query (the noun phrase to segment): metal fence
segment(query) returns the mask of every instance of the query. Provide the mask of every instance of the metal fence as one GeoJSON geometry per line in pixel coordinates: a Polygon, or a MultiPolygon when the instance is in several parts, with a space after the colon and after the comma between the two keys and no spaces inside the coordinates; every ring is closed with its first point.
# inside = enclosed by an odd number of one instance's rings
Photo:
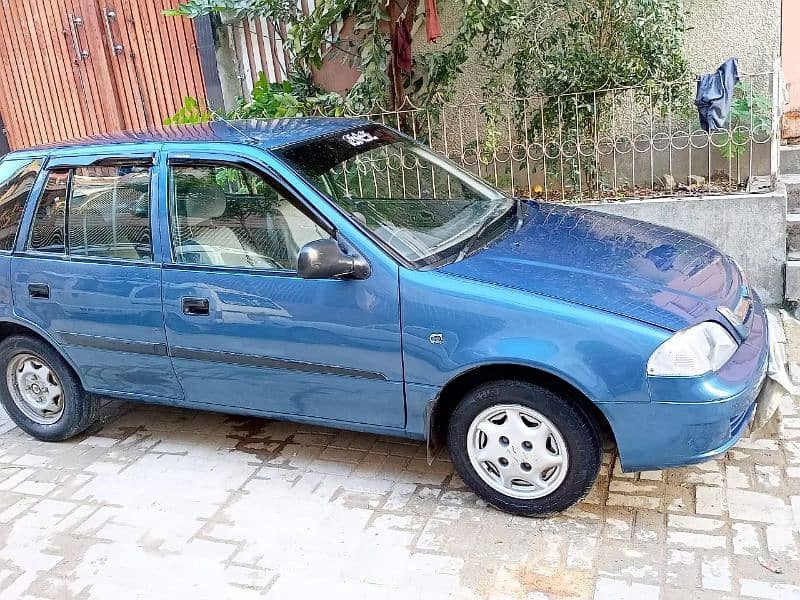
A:
{"type": "MultiPolygon", "coordinates": [[[[724,129],[709,133],[701,129],[694,102],[696,79],[637,86],[611,86],[591,91],[579,90],[558,96],[498,97],[469,96],[453,102],[437,96],[420,106],[408,99],[394,109],[379,108],[368,113],[347,112],[351,116],[366,117],[399,129],[425,143],[509,193],[565,202],[684,195],[724,194],[773,188],[777,172],[780,114],[780,64],[777,59],[769,71],[742,74],[735,92],[731,113],[724,129]]],[[[245,97],[262,70],[269,81],[283,81],[291,67],[291,56],[282,41],[286,31],[265,19],[252,19],[227,25],[235,70],[245,97]]],[[[314,0],[290,0],[307,14],[314,7],[314,0]]]]}
{"type": "Polygon", "coordinates": [[[682,195],[724,194],[772,189],[777,169],[779,110],[779,69],[767,72],[743,74],[735,90],[730,116],[724,129],[709,133],[702,131],[694,102],[696,79],[647,86],[617,87],[552,96],[469,98],[451,104],[438,98],[424,106],[416,106],[407,100],[397,109],[353,115],[366,117],[398,129],[427,144],[498,187],[516,195],[568,202],[682,195]]]}

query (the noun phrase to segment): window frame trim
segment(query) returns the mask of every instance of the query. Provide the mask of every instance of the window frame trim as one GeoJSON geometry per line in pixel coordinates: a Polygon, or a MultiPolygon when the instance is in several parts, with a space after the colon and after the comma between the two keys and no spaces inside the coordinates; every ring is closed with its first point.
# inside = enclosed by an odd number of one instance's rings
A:
{"type": "Polygon", "coordinates": [[[158,152],[133,153],[129,156],[121,156],[117,154],[96,154],[75,156],[39,158],[43,161],[39,173],[29,195],[28,204],[32,204],[30,218],[25,222],[27,214],[23,216],[19,230],[24,226],[27,228],[26,237],[20,249],[15,246],[13,253],[22,256],[80,262],[138,266],[151,266],[161,264],[157,257],[156,235],[158,235],[158,219],[153,217],[157,214],[158,182],[158,152]],[[75,169],[96,166],[147,166],[149,170],[148,195],[148,226],[150,230],[151,259],[128,259],[117,257],[71,255],[69,251],[69,216],[72,199],[72,182],[75,169]],[[64,226],[64,253],[57,253],[38,250],[30,246],[39,204],[44,194],[46,183],[50,174],[59,171],[66,171],[69,175],[67,186],[64,226]],[[152,157],[151,162],[146,161],[147,157],[152,157]],[[35,194],[35,201],[31,202],[35,194]]]}
{"type": "Polygon", "coordinates": [[[137,166],[147,166],[151,168],[157,165],[156,161],[157,151],[133,151],[124,156],[112,153],[106,154],[82,154],[55,156],[51,158],[49,168],[53,170],[60,170],[108,166],[124,166],[128,165],[137,166]]]}
{"type": "Polygon", "coordinates": [[[129,162],[117,157],[109,157],[108,162],[105,157],[89,165],[70,167],[70,185],[67,203],[67,218],[65,222],[67,246],[66,256],[71,260],[75,259],[79,262],[98,262],[118,264],[135,264],[150,265],[157,264],[152,213],[154,193],[154,178],[157,174],[157,166],[151,163],[146,163],[134,156],[129,162]],[[80,168],[89,168],[100,166],[135,166],[148,168],[148,211],[147,220],[150,236],[150,259],[139,258],[135,259],[107,256],[72,255],[69,246],[69,217],[72,204],[72,183],[75,171],[80,168]]]}
{"type": "Polygon", "coordinates": [[[294,205],[293,206],[326,232],[331,238],[336,239],[338,232],[337,228],[300,194],[278,176],[271,167],[251,158],[226,151],[217,152],[189,150],[182,151],[173,147],[165,150],[164,173],[165,188],[163,192],[166,221],[166,243],[162,245],[163,257],[162,268],[173,270],[205,271],[286,277],[301,279],[296,269],[277,269],[257,266],[219,265],[211,265],[177,262],[173,240],[173,221],[171,208],[172,192],[170,184],[172,167],[183,165],[194,166],[198,165],[231,166],[243,167],[262,177],[268,185],[294,205]]]}

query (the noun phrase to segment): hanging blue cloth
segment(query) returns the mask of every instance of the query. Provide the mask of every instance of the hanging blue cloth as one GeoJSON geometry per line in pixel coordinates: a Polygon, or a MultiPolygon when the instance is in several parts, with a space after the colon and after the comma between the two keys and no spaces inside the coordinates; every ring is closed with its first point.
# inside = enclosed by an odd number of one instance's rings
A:
{"type": "Polygon", "coordinates": [[[723,128],[730,112],[735,86],[739,79],[737,59],[731,58],[721,65],[715,73],[701,76],[698,81],[695,103],[698,109],[701,127],[704,131],[709,132],[723,128]]]}

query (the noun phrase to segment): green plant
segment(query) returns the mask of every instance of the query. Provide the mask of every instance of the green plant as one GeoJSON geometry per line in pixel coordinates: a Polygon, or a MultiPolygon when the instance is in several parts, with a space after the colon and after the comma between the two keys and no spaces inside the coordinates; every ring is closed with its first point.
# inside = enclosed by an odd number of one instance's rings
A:
{"type": "Polygon", "coordinates": [[[417,104],[447,100],[470,54],[488,75],[483,86],[485,130],[478,155],[485,157],[496,149],[499,108],[490,106],[495,102],[512,106],[517,136],[536,140],[558,152],[566,146],[585,148],[583,156],[547,158],[544,171],[575,193],[604,186],[599,177],[599,159],[589,143],[607,132],[616,104],[622,97],[663,114],[685,112],[693,92],[686,82],[688,70],[683,53],[684,16],[682,0],[472,0],[455,0],[464,15],[454,39],[443,49],[420,56],[411,88],[418,94],[417,104]],[[508,98],[526,99],[537,97],[536,102],[512,101],[508,98]]]}
{"type": "Polygon", "coordinates": [[[740,82],[736,85],[729,120],[728,136],[724,144],[719,147],[719,154],[726,159],[737,159],[746,151],[750,136],[757,134],[768,128],[772,117],[771,102],[767,97],[753,92],[749,84],[740,82]]]}
{"type": "Polygon", "coordinates": [[[485,88],[495,93],[499,90],[509,91],[517,95],[557,95],[573,91],[583,91],[673,81],[686,73],[686,63],[683,56],[683,0],[497,0],[456,0],[463,17],[455,37],[444,49],[424,55],[420,60],[425,70],[416,85],[427,88],[429,96],[451,85],[461,73],[461,68],[472,49],[477,50],[477,59],[490,75],[485,88]]]}
{"type": "Polygon", "coordinates": [[[260,72],[258,79],[254,82],[250,100],[239,98],[236,106],[227,117],[232,118],[246,119],[253,118],[277,118],[303,116],[308,112],[308,108],[300,98],[295,95],[290,82],[276,83],[270,83],[263,72],[260,72]]]}
{"type": "MultiPolygon", "coordinates": [[[[255,82],[249,99],[238,98],[236,108],[226,113],[219,113],[220,118],[229,120],[263,118],[279,118],[317,115],[342,116],[344,109],[344,100],[339,94],[324,92],[296,78],[280,83],[270,83],[262,71],[255,82]]],[[[200,110],[198,101],[191,97],[187,97],[182,108],[174,115],[163,120],[166,125],[179,124],[202,123],[213,119],[215,113],[200,110]]]]}
{"type": "MultiPolygon", "coordinates": [[[[654,110],[674,113],[679,104],[683,111],[692,92],[683,84],[675,84],[688,73],[683,54],[683,0],[451,0],[451,9],[463,15],[453,39],[439,50],[414,56],[412,73],[395,82],[388,39],[398,9],[393,0],[319,0],[308,16],[294,3],[281,0],[188,0],[169,13],[193,17],[203,14],[226,12],[234,18],[263,17],[288,24],[286,44],[292,51],[293,72],[306,83],[291,85],[291,91],[259,80],[250,102],[236,108],[240,115],[277,116],[317,113],[370,112],[377,106],[397,107],[396,89],[401,89],[413,106],[424,108],[424,117],[413,112],[403,113],[394,125],[430,142],[432,126],[440,118],[442,103],[452,97],[455,84],[469,58],[474,58],[488,76],[482,90],[488,104],[508,102],[509,96],[542,98],[534,108],[541,118],[526,120],[525,107],[513,106],[516,133],[550,144],[579,146],[601,134],[620,89],[635,88],[640,100],[648,102],[654,110]],[[362,75],[344,98],[328,96],[310,86],[311,74],[334,49],[349,57],[362,75]],[[335,34],[345,17],[353,17],[355,42],[341,39],[335,34]]],[[[561,182],[579,190],[600,187],[597,155],[570,159],[548,159],[545,170],[566,173],[561,182]]],[[[500,145],[500,130],[506,130],[507,110],[485,106],[482,110],[486,128],[476,142],[476,154],[486,162],[500,145]]]]}
{"type": "MultiPolygon", "coordinates": [[[[284,0],[186,0],[175,9],[163,11],[167,15],[193,18],[212,13],[224,13],[235,19],[261,17],[286,26],[287,33],[284,42],[292,51],[293,70],[308,80],[313,69],[321,67],[324,58],[332,48],[340,48],[349,56],[355,55],[355,62],[361,73],[360,78],[347,94],[348,103],[357,111],[368,111],[386,99],[389,82],[387,69],[389,50],[388,35],[381,25],[390,19],[387,12],[388,0],[318,0],[307,16],[297,3],[284,0]],[[339,39],[338,32],[346,16],[354,17],[354,33],[358,40],[358,45],[339,39]]],[[[281,35],[282,27],[275,27],[276,32],[281,35]]]]}
{"type": "Polygon", "coordinates": [[[211,112],[202,109],[197,99],[190,97],[186,97],[180,109],[172,116],[164,118],[163,125],[171,125],[190,124],[203,123],[212,120],[213,116],[211,112]]]}
{"type": "MultiPolygon", "coordinates": [[[[521,95],[557,95],[576,90],[596,90],[611,86],[627,86],[674,80],[686,71],[682,53],[683,19],[682,0],[481,0],[454,0],[452,9],[463,15],[454,37],[443,49],[414,57],[413,71],[400,84],[416,106],[428,106],[438,96],[448,97],[469,56],[477,50],[478,60],[490,75],[483,90],[495,96],[499,90],[521,95]]],[[[292,51],[293,69],[309,80],[312,70],[321,66],[324,58],[335,48],[350,56],[362,75],[346,96],[347,105],[356,112],[369,111],[388,100],[391,49],[387,36],[393,25],[389,10],[394,0],[318,0],[307,16],[296,3],[283,0],[187,0],[165,14],[193,17],[219,12],[235,19],[261,17],[286,24],[287,35],[284,41],[292,51]],[[336,33],[346,16],[353,17],[355,42],[340,39],[336,33]]]]}
{"type": "MultiPolygon", "coordinates": [[[[466,14],[467,18],[480,19],[473,43],[480,40],[478,59],[490,74],[484,87],[484,95],[489,98],[504,90],[517,97],[541,96],[537,119],[529,119],[527,129],[528,136],[559,147],[585,148],[587,142],[598,138],[609,125],[616,103],[621,97],[669,112],[692,94],[685,86],[673,83],[687,78],[688,68],[683,53],[684,14],[681,0],[507,0],[498,0],[484,16],[466,14]]],[[[547,171],[560,173],[562,187],[570,187],[574,193],[598,188],[598,157],[590,150],[583,156],[571,158],[561,157],[548,160],[547,171]]],[[[523,129],[524,114],[517,111],[518,129],[523,129]]]]}

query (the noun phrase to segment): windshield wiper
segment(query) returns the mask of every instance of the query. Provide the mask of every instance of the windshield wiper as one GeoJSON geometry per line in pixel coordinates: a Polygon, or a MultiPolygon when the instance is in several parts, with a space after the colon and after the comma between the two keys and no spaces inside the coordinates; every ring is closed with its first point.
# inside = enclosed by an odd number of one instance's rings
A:
{"type": "Polygon", "coordinates": [[[515,200],[516,204],[516,213],[517,219],[515,227],[515,233],[519,231],[523,224],[524,219],[522,199],[520,196],[516,196],[515,200]]]}
{"type": "MultiPolygon", "coordinates": [[[[456,258],[454,262],[458,262],[464,259],[470,251],[476,242],[490,226],[496,222],[504,213],[509,211],[504,209],[503,213],[497,214],[496,210],[488,216],[464,245],[456,258]]],[[[519,203],[517,203],[516,207],[519,211],[519,203]]],[[[515,206],[515,205],[512,205],[512,210],[515,206]]]]}

